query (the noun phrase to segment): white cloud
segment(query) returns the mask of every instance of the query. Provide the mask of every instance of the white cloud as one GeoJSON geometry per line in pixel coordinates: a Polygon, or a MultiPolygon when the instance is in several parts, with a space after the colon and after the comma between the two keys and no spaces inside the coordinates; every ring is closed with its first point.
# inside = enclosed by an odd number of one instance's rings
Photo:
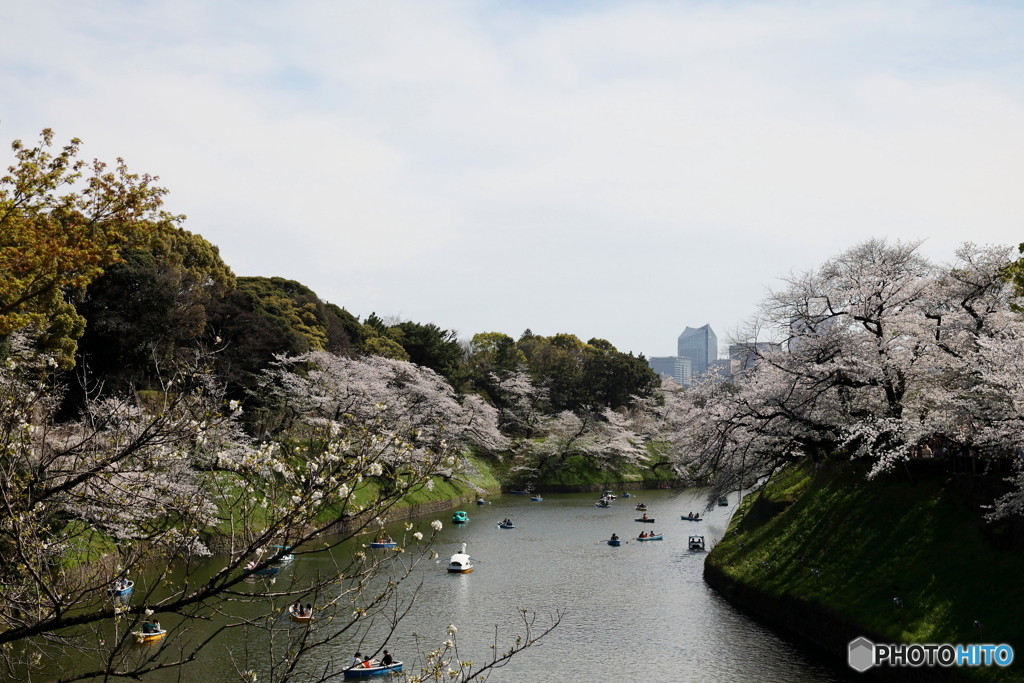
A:
{"type": "Polygon", "coordinates": [[[292,276],[356,313],[397,313],[471,333],[485,329],[605,336],[622,348],[665,355],[683,326],[711,322],[721,336],[750,311],[774,275],[811,264],[865,237],[928,238],[928,251],[946,257],[960,240],[1021,242],[1024,125],[1020,12],[995,6],[865,3],[619,3],[579,9],[459,3],[94,3],[89,5],[32,4],[0,10],[0,88],[0,136],[31,137],[44,125],[85,139],[87,154],[126,157],[133,169],[157,172],[171,189],[171,209],[189,214],[189,226],[215,242],[239,273],[292,276]]]}

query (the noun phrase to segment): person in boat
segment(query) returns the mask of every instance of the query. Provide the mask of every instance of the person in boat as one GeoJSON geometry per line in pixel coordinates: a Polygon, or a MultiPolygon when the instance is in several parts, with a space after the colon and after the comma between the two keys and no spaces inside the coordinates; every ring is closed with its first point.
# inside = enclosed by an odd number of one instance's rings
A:
{"type": "Polygon", "coordinates": [[[619,540],[619,537],[615,534],[613,533],[610,540],[615,541],[619,540]]]}
{"type": "Polygon", "coordinates": [[[361,652],[356,652],[349,664],[349,669],[354,668],[360,666],[362,662],[361,657],[361,652]]]}
{"type": "Polygon", "coordinates": [[[313,608],[311,603],[307,603],[305,610],[306,611],[302,614],[305,616],[312,616],[313,612],[313,608]]]}
{"type": "Polygon", "coordinates": [[[386,648],[383,652],[383,656],[380,663],[383,666],[390,666],[394,661],[392,656],[386,648]]]}
{"type": "Polygon", "coordinates": [[[646,538],[647,536],[646,532],[642,532],[640,538],[646,538]]]}
{"type": "Polygon", "coordinates": [[[147,634],[154,633],[154,626],[150,621],[145,621],[142,625],[142,633],[147,634]]]}
{"type": "Polygon", "coordinates": [[[370,656],[364,656],[364,659],[361,666],[365,668],[372,668],[373,664],[372,660],[370,656]]]}
{"type": "Polygon", "coordinates": [[[645,520],[649,518],[645,512],[642,516],[642,520],[643,519],[645,520]]]}
{"type": "Polygon", "coordinates": [[[297,600],[292,606],[292,612],[297,616],[301,616],[302,612],[302,606],[301,601],[297,600]]]}
{"type": "Polygon", "coordinates": [[[154,620],[153,625],[154,628],[153,633],[160,633],[162,630],[160,623],[158,620],[154,620]]]}

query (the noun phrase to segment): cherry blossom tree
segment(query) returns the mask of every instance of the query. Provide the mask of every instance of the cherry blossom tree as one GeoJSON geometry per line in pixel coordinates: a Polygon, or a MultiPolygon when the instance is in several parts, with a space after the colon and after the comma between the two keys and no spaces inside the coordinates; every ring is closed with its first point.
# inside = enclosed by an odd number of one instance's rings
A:
{"type": "Polygon", "coordinates": [[[712,483],[712,497],[799,458],[825,458],[841,452],[872,461],[871,476],[887,471],[909,457],[914,447],[932,438],[972,448],[1007,449],[1016,439],[1007,428],[1021,415],[1005,397],[1012,365],[1001,363],[1020,333],[1014,291],[1004,274],[1012,253],[1009,248],[962,245],[951,264],[935,265],[919,254],[919,244],[869,240],[838,255],[816,269],[784,278],[785,287],[771,293],[744,339],[757,363],[729,385],[704,380],[687,391],[664,390],[660,417],[664,441],[670,444],[678,474],[685,480],[712,483]],[[758,345],[753,342],[768,337],[776,344],[758,345]]]}
{"type": "MultiPolygon", "coordinates": [[[[252,438],[238,427],[238,404],[223,401],[218,382],[203,370],[203,357],[165,378],[162,391],[120,398],[90,397],[79,420],[58,421],[60,392],[52,373],[52,361],[16,338],[0,374],[0,577],[0,662],[5,678],[70,681],[98,677],[137,677],[190,663],[229,629],[246,629],[251,644],[235,655],[241,680],[325,680],[340,676],[343,666],[312,666],[313,655],[329,644],[389,636],[412,605],[416,589],[406,587],[420,560],[434,557],[428,536],[410,526],[398,552],[385,556],[358,551],[349,561],[326,565],[307,579],[280,586],[263,574],[291,551],[298,557],[331,548],[377,528],[402,497],[441,476],[458,476],[464,448],[503,448],[494,410],[475,398],[460,399],[436,373],[405,362],[374,358],[362,362],[319,353],[282,359],[265,374],[264,388],[278,410],[261,438],[252,438]],[[295,599],[316,604],[319,618],[304,629],[282,629],[276,616],[295,599]],[[132,633],[150,618],[160,618],[169,632],[158,648],[134,649],[132,633]],[[137,582],[129,602],[109,597],[110,583],[129,577],[137,582]],[[73,655],[78,667],[58,673],[55,660],[68,661],[73,655]],[[220,568],[210,573],[205,558],[215,551],[220,568]]],[[[457,680],[471,680],[529,646],[545,633],[528,617],[529,634],[476,665],[459,666],[457,680]]]]}

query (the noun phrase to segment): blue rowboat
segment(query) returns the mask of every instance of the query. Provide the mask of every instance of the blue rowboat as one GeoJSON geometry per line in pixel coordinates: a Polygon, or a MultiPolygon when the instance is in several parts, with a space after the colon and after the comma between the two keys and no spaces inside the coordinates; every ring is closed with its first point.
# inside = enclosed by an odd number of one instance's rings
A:
{"type": "Polygon", "coordinates": [[[371,542],[368,546],[372,549],[388,549],[397,547],[397,542],[371,542]]]}
{"type": "Polygon", "coordinates": [[[531,501],[542,501],[544,500],[541,496],[537,495],[535,495],[531,497],[531,501]]]}
{"type": "Polygon", "coordinates": [[[608,540],[607,543],[610,546],[617,547],[621,545],[621,540],[617,539],[613,540],[608,540]]]}
{"type": "Polygon", "coordinates": [[[610,504],[606,503],[599,502],[595,504],[596,507],[603,508],[610,508],[611,506],[610,504]]]}
{"type": "Polygon", "coordinates": [[[509,492],[510,494],[525,495],[530,495],[530,491],[518,490],[517,491],[513,491],[509,492]]]}
{"type": "Polygon", "coordinates": [[[454,523],[465,523],[469,521],[468,513],[464,511],[458,511],[453,514],[452,521],[454,523]]]}
{"type": "Polygon", "coordinates": [[[627,492],[623,492],[621,496],[621,497],[626,498],[632,497],[632,495],[631,494],[627,492]]]}
{"type": "Polygon", "coordinates": [[[134,581],[129,580],[123,588],[119,587],[119,584],[115,584],[108,588],[108,595],[112,597],[126,597],[132,593],[134,586],[134,581]]]}
{"type": "Polygon", "coordinates": [[[639,537],[638,536],[636,540],[643,542],[646,541],[658,541],[663,540],[663,533],[655,536],[639,537]]]}
{"type": "Polygon", "coordinates": [[[361,666],[348,669],[344,671],[344,678],[349,679],[366,678],[384,675],[394,672],[402,672],[402,662],[395,662],[390,665],[365,668],[361,666]]]}

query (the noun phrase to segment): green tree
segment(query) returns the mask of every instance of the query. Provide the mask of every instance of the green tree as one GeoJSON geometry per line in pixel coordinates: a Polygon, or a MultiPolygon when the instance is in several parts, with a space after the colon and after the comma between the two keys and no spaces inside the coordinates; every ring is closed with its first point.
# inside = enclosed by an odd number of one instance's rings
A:
{"type": "Polygon", "coordinates": [[[234,286],[235,276],[220,257],[218,249],[200,236],[178,228],[164,228],[156,232],[148,248],[138,248],[125,251],[124,261],[111,267],[88,287],[77,305],[77,313],[89,323],[79,343],[78,360],[92,378],[103,382],[113,389],[131,385],[146,388],[161,366],[167,364],[184,349],[193,349],[205,338],[208,322],[208,311],[213,302],[222,298],[234,286]]]}
{"type": "Polygon", "coordinates": [[[82,334],[85,325],[69,300],[103,273],[106,268],[121,261],[124,249],[145,244],[159,228],[170,226],[182,219],[160,209],[166,190],[155,185],[155,176],[131,174],[121,158],[113,171],[97,159],[90,165],[76,158],[81,142],[74,138],[56,154],[52,153],[53,132],[44,128],[39,146],[27,148],[20,140],[11,144],[16,161],[0,179],[0,338],[27,327],[33,329],[41,346],[52,353],[61,365],[72,366],[78,337],[82,334]]]}

